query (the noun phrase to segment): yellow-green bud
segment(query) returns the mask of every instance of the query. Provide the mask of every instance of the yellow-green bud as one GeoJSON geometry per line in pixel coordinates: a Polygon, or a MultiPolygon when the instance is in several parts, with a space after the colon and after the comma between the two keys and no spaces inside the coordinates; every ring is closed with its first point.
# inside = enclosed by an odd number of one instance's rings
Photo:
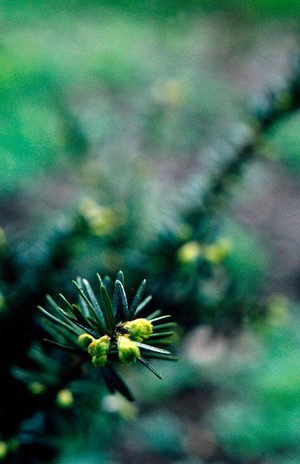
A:
{"type": "Polygon", "coordinates": [[[9,448],[7,443],[3,441],[0,441],[0,460],[4,460],[6,457],[9,451],[9,448]]]}
{"type": "Polygon", "coordinates": [[[28,390],[34,395],[40,395],[46,392],[47,391],[47,387],[43,384],[37,381],[33,381],[28,384],[28,390]]]}
{"type": "Polygon", "coordinates": [[[86,348],[93,342],[96,340],[90,334],[84,333],[85,334],[81,334],[78,338],[78,342],[81,347],[86,348]]]}
{"type": "Polygon", "coordinates": [[[58,406],[64,409],[68,409],[69,408],[73,405],[74,401],[73,395],[72,392],[68,389],[61,389],[57,394],[56,398],[56,402],[58,406]]]}
{"type": "Polygon", "coordinates": [[[100,236],[104,236],[109,235],[115,226],[119,225],[120,221],[115,211],[108,207],[104,207],[99,205],[91,199],[84,199],[81,203],[79,207],[79,211],[82,216],[85,220],[91,231],[95,235],[100,236]]]}
{"type": "Polygon", "coordinates": [[[222,237],[214,244],[205,246],[204,255],[211,263],[217,263],[215,264],[222,262],[229,254],[232,248],[232,244],[230,240],[222,237]]]}
{"type": "Polygon", "coordinates": [[[106,335],[103,336],[97,340],[95,340],[89,345],[88,350],[89,354],[92,356],[92,360],[93,364],[97,367],[102,367],[106,364],[107,360],[107,354],[110,348],[110,337],[106,335]]]}
{"type": "Polygon", "coordinates": [[[106,364],[107,360],[107,355],[96,356],[96,355],[92,357],[92,363],[97,367],[102,367],[106,364]]]}
{"type": "Polygon", "coordinates": [[[106,335],[102,336],[102,337],[95,341],[95,345],[94,349],[95,355],[101,355],[105,354],[109,351],[110,345],[110,337],[106,335]]]}
{"type": "Polygon", "coordinates": [[[137,345],[127,336],[120,335],[117,342],[118,346],[118,352],[119,360],[123,363],[127,364],[130,363],[134,363],[139,356],[140,358],[140,351],[137,345]]]}
{"type": "Polygon", "coordinates": [[[129,333],[131,339],[135,341],[142,342],[144,338],[149,338],[153,331],[153,326],[150,321],[144,318],[139,318],[125,323],[124,327],[129,333]]]}
{"type": "Polygon", "coordinates": [[[189,241],[180,247],[177,252],[177,258],[180,263],[185,265],[193,263],[202,255],[202,250],[203,252],[201,245],[196,241],[189,241]]]}
{"type": "Polygon", "coordinates": [[[96,345],[96,341],[94,340],[88,347],[88,353],[92,356],[94,356],[95,347],[96,345]]]}

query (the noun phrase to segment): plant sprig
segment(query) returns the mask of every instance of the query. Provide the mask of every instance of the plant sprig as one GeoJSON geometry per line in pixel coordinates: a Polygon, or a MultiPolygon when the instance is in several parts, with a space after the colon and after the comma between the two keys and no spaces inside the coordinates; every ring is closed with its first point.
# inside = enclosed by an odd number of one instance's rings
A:
{"type": "Polygon", "coordinates": [[[133,397],[130,391],[114,368],[114,363],[131,364],[138,362],[147,368],[160,379],[162,378],[148,359],[178,360],[171,352],[161,347],[171,343],[174,339],[176,324],[170,321],[170,315],[162,315],[161,310],[157,310],[144,317],[139,316],[151,299],[149,296],[143,299],[146,284],[146,280],[142,281],[130,305],[128,301],[124,286],[124,275],[120,270],[113,286],[111,281],[107,276],[103,279],[98,275],[99,288],[96,294],[87,280],[79,278],[73,282],[78,294],[78,302],[74,303],[69,302],[62,294],[59,295],[63,308],[49,296],[47,298],[52,310],[48,311],[39,305],[38,308],[50,324],[49,331],[54,339],[45,340],[60,349],[72,352],[82,357],[84,361],[91,360],[93,365],[100,369],[110,392],[120,391],[131,402],[133,397]]]}

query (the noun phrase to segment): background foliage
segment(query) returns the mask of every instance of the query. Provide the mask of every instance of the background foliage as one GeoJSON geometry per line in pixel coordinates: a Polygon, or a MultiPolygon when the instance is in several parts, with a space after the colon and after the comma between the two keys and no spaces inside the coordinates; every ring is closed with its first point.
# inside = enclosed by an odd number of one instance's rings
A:
{"type": "Polygon", "coordinates": [[[298,35],[300,2],[261,0],[254,2],[217,1],[84,1],[52,2],[22,1],[17,4],[3,0],[0,6],[0,167],[0,330],[1,360],[0,461],[11,463],[141,463],[289,463],[299,462],[299,337],[298,333],[299,281],[299,138],[298,129],[300,94],[298,35]],[[44,306],[46,293],[56,298],[60,291],[73,301],[72,279],[82,275],[96,285],[96,272],[114,279],[121,268],[124,272],[129,301],[143,278],[147,279],[146,293],[154,295],[149,309],[161,308],[180,324],[173,349],[180,358],[179,363],[158,362],[163,382],[136,366],[122,366],[121,373],[138,400],[131,404],[120,395],[110,395],[95,368],[68,376],[69,356],[43,344],[44,327],[36,306],[44,306]]]}

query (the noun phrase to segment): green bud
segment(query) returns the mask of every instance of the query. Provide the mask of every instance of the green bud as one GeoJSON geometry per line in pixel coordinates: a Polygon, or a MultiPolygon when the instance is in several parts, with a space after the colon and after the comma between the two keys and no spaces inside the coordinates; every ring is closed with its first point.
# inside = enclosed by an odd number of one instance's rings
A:
{"type": "Polygon", "coordinates": [[[177,258],[180,263],[181,264],[186,265],[190,264],[195,263],[197,259],[201,256],[203,251],[201,245],[196,241],[190,241],[188,242],[187,242],[178,249],[177,254],[177,258]]]}
{"type": "Polygon", "coordinates": [[[124,326],[125,329],[129,332],[131,339],[138,342],[142,342],[144,338],[149,338],[153,331],[153,326],[149,320],[143,318],[139,318],[132,321],[128,321],[124,326]]]}
{"type": "Polygon", "coordinates": [[[96,368],[97,367],[102,367],[106,364],[107,360],[107,355],[104,355],[100,356],[94,356],[92,357],[92,361],[96,368]]]}
{"type": "Polygon", "coordinates": [[[81,334],[78,338],[78,342],[81,347],[86,348],[95,340],[90,334],[84,333],[85,334],[81,334]]]}
{"type": "Polygon", "coordinates": [[[88,353],[92,356],[94,356],[95,347],[96,345],[96,341],[94,340],[88,347],[88,353]]]}
{"type": "Polygon", "coordinates": [[[109,352],[110,344],[110,337],[106,335],[102,336],[102,337],[95,341],[94,349],[93,350],[95,355],[97,356],[101,356],[107,354],[108,350],[109,352]]]}
{"type": "Polygon", "coordinates": [[[68,389],[61,389],[57,394],[56,398],[56,402],[58,406],[64,409],[67,409],[73,406],[74,400],[72,392],[68,389]]]}
{"type": "Polygon", "coordinates": [[[99,205],[91,199],[86,198],[82,201],[79,207],[79,211],[88,226],[93,234],[97,236],[106,236],[110,234],[115,227],[122,223],[119,216],[113,209],[99,205]]]}
{"type": "Polygon", "coordinates": [[[37,381],[33,381],[28,384],[28,390],[34,395],[40,395],[46,392],[47,391],[47,387],[43,384],[37,381]]]}
{"type": "Polygon", "coordinates": [[[95,340],[89,345],[88,350],[89,354],[92,356],[92,360],[93,364],[97,367],[102,367],[106,364],[107,360],[107,354],[110,348],[110,337],[106,335],[105,335],[100,338],[96,340],[95,340]]]}
{"type": "Polygon", "coordinates": [[[221,237],[216,243],[209,245],[207,245],[204,249],[204,255],[208,261],[209,261],[216,264],[222,262],[230,253],[232,249],[232,244],[230,240],[225,238],[226,237],[221,237]]]}
{"type": "Polygon", "coordinates": [[[123,363],[127,364],[130,363],[134,363],[139,356],[140,358],[140,351],[137,345],[127,336],[120,335],[117,342],[118,348],[118,352],[119,360],[123,363]]]}
{"type": "Polygon", "coordinates": [[[9,448],[7,443],[1,440],[0,443],[0,460],[4,460],[6,458],[9,451],[9,448]]]}

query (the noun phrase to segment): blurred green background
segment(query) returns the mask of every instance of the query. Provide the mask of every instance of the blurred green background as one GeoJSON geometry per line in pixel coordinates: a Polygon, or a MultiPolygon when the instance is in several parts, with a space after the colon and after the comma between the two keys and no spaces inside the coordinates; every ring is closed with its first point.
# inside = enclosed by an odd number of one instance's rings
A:
{"type": "MultiPolygon", "coordinates": [[[[22,240],[35,251],[37,244],[89,198],[106,208],[115,208],[122,228],[122,216],[129,218],[128,228],[115,237],[116,245],[102,252],[93,240],[80,245],[66,277],[96,269],[99,263],[109,272],[118,271],[120,266],[130,267],[131,255],[118,255],[118,241],[130,234],[129,250],[150,239],[162,223],[178,211],[195,179],[203,184],[226,158],[228,141],[235,143],[248,133],[251,120],[248,111],[254,101],[264,106],[263,91],[283,85],[290,71],[290,63],[297,46],[300,17],[300,1],[263,0],[238,2],[233,0],[145,1],[12,1],[1,0],[0,8],[0,226],[8,236],[22,240]]],[[[233,250],[223,266],[237,284],[236,293],[241,297],[270,298],[270,319],[229,338],[214,335],[209,326],[192,325],[179,346],[180,363],[164,366],[164,382],[158,384],[142,372],[125,372],[138,398],[137,406],[129,405],[119,397],[104,396],[98,412],[90,421],[88,433],[83,436],[82,425],[62,439],[62,455],[57,464],[107,463],[238,464],[297,464],[300,459],[299,399],[300,395],[298,310],[300,265],[299,200],[300,144],[299,111],[273,126],[255,159],[245,167],[240,183],[226,204],[220,225],[220,232],[234,243],[233,250]],[[117,429],[118,439],[111,443],[117,429]]],[[[206,289],[210,299],[218,298],[214,287],[206,289]]]]}

